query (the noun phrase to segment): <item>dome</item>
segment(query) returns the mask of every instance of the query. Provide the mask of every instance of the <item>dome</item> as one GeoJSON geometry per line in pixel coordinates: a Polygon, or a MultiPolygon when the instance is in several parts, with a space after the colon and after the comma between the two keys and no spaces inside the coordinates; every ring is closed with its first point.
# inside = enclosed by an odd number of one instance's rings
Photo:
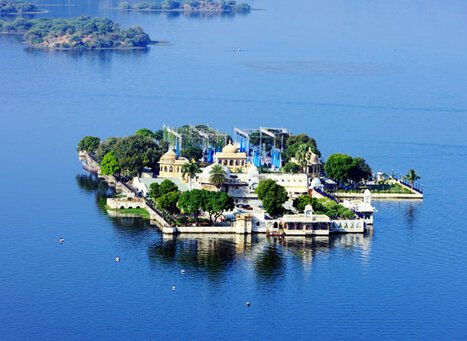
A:
{"type": "Polygon", "coordinates": [[[236,153],[238,149],[237,147],[230,142],[228,142],[230,143],[226,145],[222,150],[223,153],[236,153]]]}
{"type": "Polygon", "coordinates": [[[318,178],[313,178],[311,182],[311,186],[312,188],[321,187],[322,185],[321,180],[318,178]]]}
{"type": "MultiPolygon", "coordinates": [[[[206,180],[208,180],[210,176],[210,173],[212,169],[216,164],[213,164],[203,169],[202,174],[202,178],[206,180]]],[[[225,173],[226,178],[230,178],[230,171],[227,167],[220,165],[224,171],[225,173]]]]}
{"type": "Polygon", "coordinates": [[[160,160],[160,161],[167,162],[174,162],[177,158],[177,156],[175,152],[171,149],[170,149],[164,154],[163,154],[160,160]]]}

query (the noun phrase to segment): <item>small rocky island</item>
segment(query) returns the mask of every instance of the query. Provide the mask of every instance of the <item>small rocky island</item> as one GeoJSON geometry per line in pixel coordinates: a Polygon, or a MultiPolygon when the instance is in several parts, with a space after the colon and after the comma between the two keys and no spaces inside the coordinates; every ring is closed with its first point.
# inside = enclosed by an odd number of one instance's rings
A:
{"type": "Polygon", "coordinates": [[[0,0],[0,16],[7,15],[15,15],[32,14],[36,14],[46,12],[39,9],[35,4],[28,2],[22,1],[0,0]]]}
{"type": "Polygon", "coordinates": [[[93,18],[85,16],[67,19],[60,18],[56,19],[30,19],[18,18],[14,21],[10,21],[0,20],[0,33],[7,34],[22,34],[28,47],[64,50],[86,50],[109,49],[142,49],[153,43],[148,34],[144,32],[142,28],[136,27],[125,29],[122,28],[111,20],[106,18],[93,18]]]}
{"type": "Polygon", "coordinates": [[[251,9],[250,5],[243,3],[238,3],[235,1],[207,1],[185,0],[176,1],[174,0],[165,0],[163,1],[144,1],[131,5],[126,1],[120,3],[119,8],[123,10],[146,11],[170,11],[189,12],[187,13],[196,12],[225,13],[248,13],[251,9]]]}

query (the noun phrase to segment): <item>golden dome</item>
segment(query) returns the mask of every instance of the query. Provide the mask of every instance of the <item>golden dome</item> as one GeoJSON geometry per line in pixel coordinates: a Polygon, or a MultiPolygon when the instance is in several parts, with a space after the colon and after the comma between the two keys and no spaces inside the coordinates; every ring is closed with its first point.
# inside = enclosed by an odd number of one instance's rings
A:
{"type": "Polygon", "coordinates": [[[171,149],[170,149],[164,154],[163,154],[160,160],[160,161],[167,162],[174,162],[177,158],[177,156],[175,152],[171,149]]]}
{"type": "Polygon", "coordinates": [[[222,150],[223,153],[236,153],[238,149],[237,147],[230,142],[228,142],[230,143],[226,145],[222,150]]]}

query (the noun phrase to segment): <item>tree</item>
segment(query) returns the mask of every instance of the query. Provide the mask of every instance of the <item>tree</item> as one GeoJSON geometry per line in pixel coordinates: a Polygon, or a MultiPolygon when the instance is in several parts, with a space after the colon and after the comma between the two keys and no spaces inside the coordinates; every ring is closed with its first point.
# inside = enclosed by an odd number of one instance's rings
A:
{"type": "Polygon", "coordinates": [[[155,170],[158,168],[158,162],[163,153],[166,151],[164,147],[156,143],[154,139],[143,136],[134,135],[134,136],[119,138],[110,138],[100,144],[98,149],[96,151],[96,157],[98,160],[109,151],[113,151],[121,167],[122,173],[126,175],[134,176],[138,175],[146,166],[155,170]]]}
{"type": "Polygon", "coordinates": [[[352,162],[352,166],[349,170],[349,174],[348,175],[349,179],[355,181],[355,182],[359,182],[362,180],[367,180],[372,175],[372,171],[370,167],[363,158],[359,157],[355,158],[353,158],[352,162]]]}
{"type": "Polygon", "coordinates": [[[370,167],[363,158],[359,157],[353,158],[351,156],[344,154],[332,154],[324,164],[324,169],[328,177],[337,180],[341,182],[346,182],[350,181],[359,182],[367,179],[371,176],[372,172],[370,167]]]}
{"type": "Polygon", "coordinates": [[[161,196],[160,184],[156,182],[152,183],[151,183],[149,187],[149,192],[148,192],[150,197],[155,200],[161,196]]]}
{"type": "Polygon", "coordinates": [[[209,173],[209,181],[219,189],[221,185],[225,183],[227,179],[226,177],[226,173],[224,169],[221,165],[217,164],[211,168],[211,169],[209,173]]]}
{"type": "Polygon", "coordinates": [[[164,179],[160,184],[160,195],[168,194],[169,193],[174,192],[178,192],[179,190],[177,185],[173,182],[167,179],[164,179]]]}
{"type": "Polygon", "coordinates": [[[288,162],[288,163],[283,166],[285,167],[282,167],[282,172],[287,173],[296,174],[300,172],[300,169],[301,171],[300,165],[297,164],[292,162],[288,162]]]}
{"type": "Polygon", "coordinates": [[[303,143],[299,145],[295,154],[295,158],[300,166],[301,166],[304,173],[306,173],[306,168],[308,161],[308,156],[309,150],[310,148],[308,144],[304,143],[303,143]]]}
{"type": "Polygon", "coordinates": [[[307,205],[311,205],[315,214],[323,214],[328,216],[334,219],[340,218],[345,219],[351,219],[355,217],[355,215],[353,212],[342,205],[328,199],[324,198],[314,198],[306,194],[304,194],[295,199],[293,203],[294,207],[300,212],[303,212],[307,205]]]}
{"type": "Polygon", "coordinates": [[[287,201],[288,197],[287,193],[284,187],[278,185],[274,180],[269,179],[260,181],[256,189],[257,196],[262,202],[264,209],[273,217],[283,213],[284,210],[282,205],[287,201]]]}
{"type": "Polygon", "coordinates": [[[113,175],[119,173],[121,170],[120,164],[112,151],[109,151],[104,157],[100,165],[100,169],[102,174],[107,175],[113,175]]]}
{"type": "Polygon", "coordinates": [[[326,174],[329,178],[343,182],[347,182],[349,178],[349,173],[350,169],[354,166],[352,158],[348,155],[344,154],[332,154],[326,161],[324,165],[324,169],[326,174]]]}
{"type": "Polygon", "coordinates": [[[405,179],[410,182],[412,189],[413,187],[415,182],[421,178],[416,172],[414,169],[410,169],[406,175],[405,174],[404,179],[405,179]]]}
{"type": "Polygon", "coordinates": [[[180,193],[178,191],[171,192],[164,194],[157,198],[156,202],[158,207],[171,213],[178,213],[179,211],[177,204],[180,197],[180,193]]]}
{"type": "Polygon", "coordinates": [[[150,130],[146,128],[142,128],[138,130],[137,130],[135,134],[135,135],[140,136],[142,136],[150,138],[154,138],[154,133],[150,130]]]}
{"type": "Polygon", "coordinates": [[[90,153],[94,153],[99,146],[101,140],[97,137],[89,136],[85,136],[79,143],[77,147],[78,152],[79,151],[86,151],[90,153]]]}
{"type": "Polygon", "coordinates": [[[205,190],[199,190],[196,189],[182,193],[178,201],[178,206],[181,211],[186,214],[192,214],[194,217],[196,222],[198,222],[198,218],[201,210],[205,205],[206,197],[205,190]]]}
{"type": "Polygon", "coordinates": [[[287,139],[286,144],[285,159],[289,160],[295,156],[298,149],[300,145],[305,144],[319,157],[321,156],[321,152],[317,148],[316,140],[312,138],[305,134],[300,134],[298,135],[291,136],[287,139]]]}
{"type": "Polygon", "coordinates": [[[166,179],[159,183],[155,182],[150,184],[148,193],[150,197],[154,200],[156,200],[160,197],[166,194],[174,192],[179,192],[178,186],[174,183],[171,181],[167,179],[166,179]]]}
{"type": "Polygon", "coordinates": [[[201,172],[200,168],[199,167],[196,163],[194,163],[188,162],[190,163],[185,163],[182,167],[182,173],[183,177],[188,177],[189,181],[189,189],[191,192],[192,188],[192,179],[196,177],[197,174],[201,172]]]}
{"type": "Polygon", "coordinates": [[[205,200],[203,210],[208,213],[212,224],[215,224],[218,218],[222,215],[224,211],[230,210],[234,208],[234,203],[232,198],[228,196],[228,194],[224,192],[215,192],[205,191],[205,200]]]}
{"type": "Polygon", "coordinates": [[[203,151],[200,147],[194,146],[188,146],[181,151],[181,155],[189,160],[193,160],[196,162],[198,162],[203,156],[203,151]]]}

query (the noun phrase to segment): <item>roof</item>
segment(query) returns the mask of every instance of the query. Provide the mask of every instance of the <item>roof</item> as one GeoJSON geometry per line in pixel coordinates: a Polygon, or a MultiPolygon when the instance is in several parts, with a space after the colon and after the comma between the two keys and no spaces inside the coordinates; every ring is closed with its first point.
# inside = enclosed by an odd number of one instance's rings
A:
{"type": "Polygon", "coordinates": [[[180,179],[178,178],[138,178],[139,182],[143,184],[149,189],[149,186],[153,183],[160,183],[165,180],[169,180],[176,184],[180,191],[184,192],[189,190],[189,186],[180,179]]]}
{"type": "Polygon", "coordinates": [[[291,215],[288,214],[283,216],[281,220],[285,222],[299,222],[303,223],[322,222],[330,222],[331,220],[328,216],[320,214],[313,214],[312,217],[307,217],[303,214],[291,215]]]}

